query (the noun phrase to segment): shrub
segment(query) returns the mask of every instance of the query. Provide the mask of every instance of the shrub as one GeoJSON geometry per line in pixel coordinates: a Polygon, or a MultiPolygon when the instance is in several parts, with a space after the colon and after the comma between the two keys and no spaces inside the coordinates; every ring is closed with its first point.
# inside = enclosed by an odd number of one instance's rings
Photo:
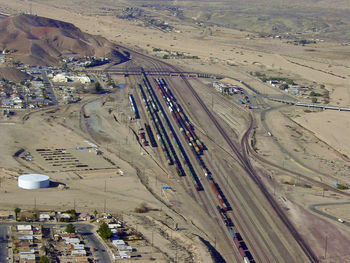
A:
{"type": "Polygon", "coordinates": [[[68,233],[75,233],[75,226],[74,228],[73,224],[69,224],[65,227],[65,231],[68,233]]]}
{"type": "Polygon", "coordinates": [[[335,187],[340,190],[346,190],[350,188],[346,185],[342,184],[339,184],[335,187]]]}
{"type": "Polygon", "coordinates": [[[146,203],[141,203],[141,204],[133,210],[137,213],[146,213],[150,210],[146,203]]]}

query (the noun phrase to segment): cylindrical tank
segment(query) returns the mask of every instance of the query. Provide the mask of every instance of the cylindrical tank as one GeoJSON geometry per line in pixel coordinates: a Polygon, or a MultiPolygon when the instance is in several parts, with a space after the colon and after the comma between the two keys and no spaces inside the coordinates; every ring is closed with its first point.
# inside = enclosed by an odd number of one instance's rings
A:
{"type": "Polygon", "coordinates": [[[34,189],[45,188],[49,187],[50,182],[50,178],[48,176],[40,174],[26,174],[18,177],[18,185],[20,188],[27,189],[34,189]]]}

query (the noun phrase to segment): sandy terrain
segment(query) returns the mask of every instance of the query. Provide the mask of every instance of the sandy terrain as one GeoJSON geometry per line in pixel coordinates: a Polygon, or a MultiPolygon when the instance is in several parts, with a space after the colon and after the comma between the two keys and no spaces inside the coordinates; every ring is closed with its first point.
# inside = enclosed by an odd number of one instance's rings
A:
{"type": "Polygon", "coordinates": [[[344,133],[350,132],[350,128],[349,113],[345,112],[329,111],[322,111],[324,112],[306,114],[301,117],[295,118],[296,122],[303,126],[307,129],[311,130],[315,135],[328,144],[333,146],[336,150],[349,156],[350,156],[350,141],[344,137],[344,133]]]}
{"type": "MultiPolygon", "coordinates": [[[[160,209],[180,223],[189,232],[181,233],[178,242],[191,246],[185,236],[189,235],[200,251],[196,258],[210,258],[202,244],[190,235],[199,233],[212,243],[218,230],[214,220],[208,217],[204,210],[173,177],[168,178],[168,174],[157,150],[143,150],[134,138],[130,129],[137,130],[141,123],[128,121],[129,110],[127,96],[132,89],[127,88],[114,96],[97,100],[85,101],[78,105],[63,107],[54,114],[34,113],[22,126],[20,118],[11,125],[0,123],[0,133],[5,143],[1,150],[2,160],[0,164],[2,176],[6,178],[1,187],[1,206],[12,208],[17,205],[32,208],[35,201],[38,208],[74,206],[74,200],[77,208],[89,210],[93,209],[104,210],[104,200],[106,200],[106,210],[132,214],[132,210],[142,201],[146,201],[152,208],[160,209]],[[106,157],[115,163],[115,167],[99,156],[97,168],[102,170],[91,171],[59,172],[52,170],[51,176],[54,181],[64,183],[70,188],[62,191],[57,188],[45,189],[32,192],[18,189],[16,185],[16,173],[48,171],[42,160],[29,165],[24,161],[17,162],[11,155],[22,147],[32,152],[37,148],[64,148],[72,150],[77,146],[84,144],[86,139],[100,146],[106,157]],[[160,185],[171,185],[175,190],[165,197],[160,189],[160,185]],[[84,107],[90,118],[81,118],[81,106],[87,102],[84,107]],[[118,123],[113,119],[113,114],[117,115],[118,123]],[[178,214],[186,215],[185,219],[178,214]]],[[[156,29],[138,26],[136,21],[119,20],[114,16],[98,16],[84,5],[76,9],[64,1],[60,7],[52,1],[36,0],[33,4],[33,10],[37,14],[74,23],[85,32],[102,35],[110,40],[139,49],[154,55],[153,48],[185,52],[191,55],[199,56],[200,60],[166,60],[189,70],[210,72],[227,75],[244,81],[263,93],[276,94],[280,92],[253,77],[248,73],[259,71],[271,76],[280,75],[291,77],[302,84],[317,87],[322,84],[330,91],[330,104],[350,105],[350,93],[348,88],[350,47],[331,42],[317,43],[307,47],[291,45],[277,39],[247,38],[247,33],[213,26],[209,35],[203,29],[188,23],[174,23],[179,33],[164,33],[156,29]]],[[[264,122],[260,120],[261,109],[256,111],[257,127],[255,134],[257,153],[267,159],[289,169],[299,172],[313,179],[329,184],[335,181],[349,183],[349,162],[340,155],[350,156],[348,135],[350,134],[349,113],[332,111],[306,113],[302,108],[288,108],[282,107],[266,112],[264,122]],[[268,136],[266,131],[272,131],[273,137],[268,136]]],[[[324,253],[325,228],[332,242],[328,252],[328,262],[347,262],[345,252],[350,242],[347,236],[349,229],[308,212],[308,205],[322,202],[346,200],[342,196],[328,192],[322,197],[322,188],[310,186],[308,181],[256,161],[254,163],[271,192],[275,192],[280,205],[288,208],[287,214],[321,260],[324,253]]],[[[214,92],[209,83],[202,84],[192,79],[192,84],[207,105],[214,105],[212,109],[234,141],[239,141],[247,126],[246,112],[233,101],[214,92]]],[[[163,255],[168,254],[173,260],[177,249],[169,249],[170,244],[159,230],[175,234],[169,227],[159,226],[158,212],[152,212],[151,217],[129,217],[130,224],[143,223],[142,232],[151,240],[150,226],[156,226],[157,232],[155,239],[165,247],[159,249],[163,255]]],[[[207,123],[204,113],[189,105],[185,106],[199,134],[207,140],[212,148],[219,147],[228,150],[221,137],[217,138],[203,129],[207,123]]],[[[28,9],[26,3],[18,0],[8,1],[0,0],[4,11],[16,13],[28,9]]],[[[237,168],[226,164],[234,161],[220,150],[213,153],[222,165],[224,173],[237,168]]],[[[350,217],[346,209],[326,208],[328,213],[346,218],[350,217]]],[[[77,158],[83,162],[90,162],[96,156],[84,155],[77,158]]],[[[217,242],[219,251],[225,246],[225,239],[217,242]]],[[[180,256],[185,260],[190,254],[186,251],[180,256]]],[[[174,79],[173,84],[180,85],[181,81],[174,79]]],[[[159,255],[160,262],[169,259],[159,255]]],[[[281,105],[270,103],[274,108],[281,105]]],[[[263,215],[269,213],[262,208],[263,215]]],[[[232,187],[236,187],[229,178],[232,187]]]]}

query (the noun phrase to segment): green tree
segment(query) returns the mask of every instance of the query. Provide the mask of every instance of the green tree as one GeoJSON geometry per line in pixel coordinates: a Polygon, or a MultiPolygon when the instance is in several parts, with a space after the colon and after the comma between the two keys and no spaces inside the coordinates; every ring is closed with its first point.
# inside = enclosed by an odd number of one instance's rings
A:
{"type": "Polygon", "coordinates": [[[315,98],[312,98],[312,103],[317,103],[317,98],[313,97],[315,98]]]}
{"type": "Polygon", "coordinates": [[[14,209],[15,215],[15,219],[17,220],[18,213],[22,212],[21,211],[21,209],[17,207],[17,208],[14,209]]]}
{"type": "Polygon", "coordinates": [[[68,224],[65,228],[65,232],[70,233],[75,233],[75,226],[74,228],[73,224],[68,224]]]}
{"type": "Polygon", "coordinates": [[[283,85],[282,83],[279,87],[279,89],[284,90],[289,88],[288,84],[284,83],[283,85]]]}
{"type": "Polygon", "coordinates": [[[286,83],[290,85],[294,85],[294,81],[291,79],[286,79],[286,83]]]}
{"type": "Polygon", "coordinates": [[[39,262],[40,263],[49,263],[50,262],[47,256],[41,256],[39,262]]]}
{"type": "Polygon", "coordinates": [[[99,94],[100,93],[104,90],[103,89],[100,83],[98,82],[96,82],[94,86],[95,90],[95,92],[99,94]]]}
{"type": "Polygon", "coordinates": [[[97,232],[99,233],[101,237],[105,240],[109,239],[112,235],[112,233],[107,224],[106,223],[102,223],[99,228],[97,232]]]}

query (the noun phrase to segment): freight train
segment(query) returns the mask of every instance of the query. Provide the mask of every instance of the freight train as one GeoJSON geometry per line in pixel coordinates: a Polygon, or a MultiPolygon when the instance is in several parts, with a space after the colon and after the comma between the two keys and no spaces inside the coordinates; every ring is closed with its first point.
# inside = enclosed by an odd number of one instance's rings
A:
{"type": "Polygon", "coordinates": [[[220,205],[217,208],[223,221],[231,235],[245,263],[250,262],[243,247],[239,241],[237,235],[233,229],[234,225],[230,217],[228,217],[226,213],[230,208],[230,207],[219,186],[214,180],[210,172],[206,166],[200,155],[204,148],[203,144],[201,142],[195,134],[193,127],[190,123],[187,117],[171,92],[165,81],[161,78],[155,79],[157,86],[161,96],[164,100],[172,116],[176,122],[186,141],[190,147],[195,157],[202,169],[204,174],[208,181],[212,190],[216,197],[220,205]]]}
{"type": "Polygon", "coordinates": [[[141,143],[145,146],[148,146],[148,143],[146,139],[144,129],[142,128],[140,128],[138,132],[141,139],[141,143]]]}

